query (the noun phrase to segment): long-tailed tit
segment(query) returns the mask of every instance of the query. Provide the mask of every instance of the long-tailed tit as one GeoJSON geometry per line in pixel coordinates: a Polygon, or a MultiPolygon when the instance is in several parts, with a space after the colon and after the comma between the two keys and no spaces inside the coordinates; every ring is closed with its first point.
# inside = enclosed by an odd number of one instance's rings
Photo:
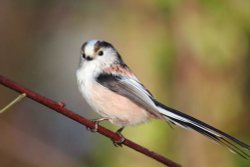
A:
{"type": "Polygon", "coordinates": [[[250,150],[250,146],[227,134],[201,121],[181,112],[167,106],[157,101],[153,96],[143,85],[126,64],[125,64],[120,55],[110,43],[99,40],[91,40],[84,43],[81,48],[81,54],[79,67],[76,73],[79,89],[85,99],[94,110],[103,117],[95,122],[98,122],[104,120],[108,120],[112,123],[121,127],[118,131],[119,133],[127,126],[143,123],[153,118],[156,119],[161,119],[182,127],[192,129],[208,137],[216,142],[225,146],[231,151],[240,155],[245,158],[249,158],[249,155],[243,151],[243,149],[250,150]]]}

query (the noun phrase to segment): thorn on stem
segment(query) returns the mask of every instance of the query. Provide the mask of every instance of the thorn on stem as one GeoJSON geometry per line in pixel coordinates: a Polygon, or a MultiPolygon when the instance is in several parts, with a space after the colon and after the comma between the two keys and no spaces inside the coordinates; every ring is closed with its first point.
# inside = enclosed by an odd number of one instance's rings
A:
{"type": "Polygon", "coordinates": [[[58,102],[57,104],[62,108],[66,106],[67,105],[63,102],[58,102]]]}

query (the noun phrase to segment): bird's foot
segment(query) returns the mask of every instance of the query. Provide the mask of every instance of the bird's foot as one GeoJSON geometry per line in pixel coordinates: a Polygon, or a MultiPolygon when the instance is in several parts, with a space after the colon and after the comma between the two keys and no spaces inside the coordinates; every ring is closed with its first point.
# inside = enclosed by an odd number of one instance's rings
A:
{"type": "Polygon", "coordinates": [[[122,145],[125,140],[124,136],[121,134],[121,133],[124,128],[124,127],[121,128],[116,131],[117,136],[118,134],[120,138],[119,140],[112,140],[115,147],[119,147],[117,146],[122,147],[122,145]]]}
{"type": "Polygon", "coordinates": [[[92,132],[97,132],[98,130],[99,123],[103,121],[108,120],[108,118],[103,117],[105,118],[94,119],[90,120],[95,124],[94,127],[94,128],[87,127],[87,131],[88,130],[92,132]]]}

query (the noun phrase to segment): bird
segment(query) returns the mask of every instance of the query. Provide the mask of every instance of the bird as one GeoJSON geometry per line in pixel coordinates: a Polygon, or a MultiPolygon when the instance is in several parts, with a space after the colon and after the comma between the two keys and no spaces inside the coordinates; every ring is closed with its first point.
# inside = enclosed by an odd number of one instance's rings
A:
{"type": "MultiPolygon", "coordinates": [[[[85,42],[82,44],[80,52],[80,62],[76,74],[77,82],[79,90],[83,97],[93,110],[99,114],[101,118],[93,120],[95,123],[95,130],[97,129],[100,122],[106,120],[110,121],[111,123],[120,127],[116,132],[122,136],[121,133],[125,127],[144,123],[152,119],[159,119],[167,122],[172,125],[177,125],[186,129],[191,129],[228,148],[232,152],[237,154],[247,159],[250,157],[246,151],[250,151],[250,146],[247,144],[212,126],[182,112],[173,108],[167,106],[157,100],[145,87],[139,80],[137,77],[123,60],[120,54],[112,44],[103,40],[92,39],[85,42]]],[[[119,141],[116,142],[122,145],[123,140],[119,141]]]]}

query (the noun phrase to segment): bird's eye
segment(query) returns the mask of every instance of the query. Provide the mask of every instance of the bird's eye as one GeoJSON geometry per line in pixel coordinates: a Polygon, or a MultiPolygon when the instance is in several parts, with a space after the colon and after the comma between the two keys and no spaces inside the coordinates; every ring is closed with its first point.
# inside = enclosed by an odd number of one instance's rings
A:
{"type": "Polygon", "coordinates": [[[103,51],[99,51],[98,54],[100,56],[104,55],[103,54],[103,51]]]}
{"type": "Polygon", "coordinates": [[[85,53],[82,53],[82,58],[85,58],[86,57],[85,53]]]}

